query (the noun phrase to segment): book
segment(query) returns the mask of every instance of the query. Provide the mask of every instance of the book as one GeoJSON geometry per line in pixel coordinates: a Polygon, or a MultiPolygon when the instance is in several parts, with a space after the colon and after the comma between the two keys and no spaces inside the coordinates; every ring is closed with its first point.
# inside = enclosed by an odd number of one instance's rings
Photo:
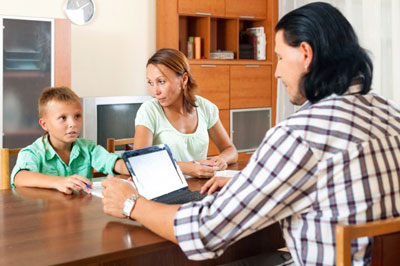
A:
{"type": "Polygon", "coordinates": [[[265,60],[266,58],[266,52],[265,54],[266,46],[266,36],[264,31],[264,27],[251,27],[253,28],[248,28],[245,30],[245,34],[249,35],[248,39],[249,43],[253,45],[254,53],[254,59],[261,60],[265,60]]]}

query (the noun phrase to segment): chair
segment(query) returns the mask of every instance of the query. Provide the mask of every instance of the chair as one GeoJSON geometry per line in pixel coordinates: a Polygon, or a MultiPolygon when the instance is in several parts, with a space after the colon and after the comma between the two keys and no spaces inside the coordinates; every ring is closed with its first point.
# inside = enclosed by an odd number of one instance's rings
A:
{"type": "Polygon", "coordinates": [[[134,138],[128,138],[120,139],[108,138],[107,141],[107,151],[111,153],[114,153],[116,149],[116,145],[117,146],[125,145],[125,150],[133,150],[134,140],[134,138]]]}
{"type": "Polygon", "coordinates": [[[336,225],[336,265],[343,266],[351,265],[352,258],[351,249],[351,240],[361,237],[373,237],[371,254],[372,256],[372,265],[398,265],[398,261],[400,260],[400,217],[396,218],[393,218],[356,225],[336,225]]]}
{"type": "Polygon", "coordinates": [[[10,189],[10,169],[9,165],[10,161],[10,156],[14,156],[18,155],[18,154],[21,149],[22,148],[18,148],[12,149],[4,148],[2,149],[1,150],[1,185],[0,189],[3,190],[10,189]]]}

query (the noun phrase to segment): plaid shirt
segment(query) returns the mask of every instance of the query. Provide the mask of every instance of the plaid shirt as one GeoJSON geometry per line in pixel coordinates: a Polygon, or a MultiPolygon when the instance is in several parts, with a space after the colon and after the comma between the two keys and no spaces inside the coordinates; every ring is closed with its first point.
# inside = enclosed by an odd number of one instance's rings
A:
{"type": "MultiPolygon", "coordinates": [[[[280,221],[286,243],[296,264],[301,265],[335,265],[335,224],[356,224],[398,216],[400,211],[400,110],[396,105],[373,93],[367,95],[349,94],[342,96],[333,95],[315,104],[306,103],[300,110],[281,123],[269,130],[261,144],[249,161],[248,165],[237,175],[218,193],[208,196],[200,202],[193,202],[181,206],[176,215],[174,223],[175,234],[181,248],[190,259],[199,260],[214,258],[222,254],[227,246],[242,238],[275,222],[280,221]]],[[[372,240],[365,237],[352,241],[353,264],[364,265],[370,261],[369,248],[372,240]]]]}

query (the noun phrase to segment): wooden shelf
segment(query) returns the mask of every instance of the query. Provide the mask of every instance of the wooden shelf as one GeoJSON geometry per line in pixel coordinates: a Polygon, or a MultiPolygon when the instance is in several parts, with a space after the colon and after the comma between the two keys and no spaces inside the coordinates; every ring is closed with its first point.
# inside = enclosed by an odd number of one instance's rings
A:
{"type": "Polygon", "coordinates": [[[221,60],[213,59],[215,60],[209,59],[189,59],[189,63],[195,65],[203,65],[201,64],[208,65],[206,64],[213,65],[262,65],[273,65],[272,61],[260,60],[243,59],[225,60],[221,60]]]}

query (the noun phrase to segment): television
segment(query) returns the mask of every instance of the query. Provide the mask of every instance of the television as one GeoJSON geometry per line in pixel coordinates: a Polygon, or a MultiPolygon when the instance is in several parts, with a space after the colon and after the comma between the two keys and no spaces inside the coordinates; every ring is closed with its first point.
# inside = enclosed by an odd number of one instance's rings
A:
{"type": "Polygon", "coordinates": [[[143,102],[144,102],[153,98],[150,96],[118,96],[114,97],[85,97],[81,98],[83,110],[83,126],[80,137],[94,140],[98,144],[106,148],[107,138],[113,138],[117,139],[134,137],[135,133],[135,118],[138,110],[143,102]]]}
{"type": "Polygon", "coordinates": [[[266,133],[271,127],[271,108],[251,108],[247,109],[230,109],[230,136],[233,143],[239,152],[251,152],[256,150],[260,144],[264,137],[266,133]]]}

